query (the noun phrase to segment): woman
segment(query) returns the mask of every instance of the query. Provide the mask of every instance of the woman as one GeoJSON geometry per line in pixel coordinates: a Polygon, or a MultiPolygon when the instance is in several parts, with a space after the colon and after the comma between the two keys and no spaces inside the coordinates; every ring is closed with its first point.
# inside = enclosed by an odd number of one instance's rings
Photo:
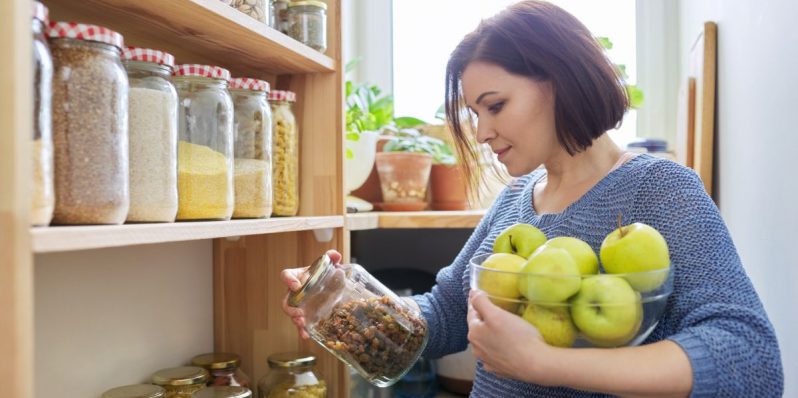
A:
{"type": "MultiPolygon", "coordinates": [[[[469,341],[479,362],[472,395],[478,397],[577,397],[602,395],[773,397],[782,395],[783,377],[777,340],[763,307],[742,266],[726,226],[695,172],[675,163],[645,155],[634,156],[615,145],[605,132],[619,125],[629,102],[616,70],[588,30],[570,14],[551,4],[525,0],[482,22],[476,30],[465,37],[453,53],[447,66],[446,113],[461,156],[474,169],[476,150],[465,129],[476,120],[476,141],[491,148],[513,177],[518,177],[496,200],[452,265],[440,270],[432,292],[414,298],[431,329],[426,357],[436,357],[463,350],[469,341]],[[474,256],[490,252],[497,234],[514,223],[531,223],[551,237],[572,236],[588,242],[597,253],[604,237],[615,228],[618,213],[623,213],[624,223],[641,222],[658,229],[669,244],[675,286],[659,325],[641,346],[609,349],[561,348],[547,345],[537,330],[524,320],[495,306],[486,296],[469,290],[468,261],[474,256]]],[[[292,291],[300,287],[301,268],[283,271],[284,279],[292,291]]],[[[284,307],[300,330],[303,324],[301,310],[284,307]]]]}

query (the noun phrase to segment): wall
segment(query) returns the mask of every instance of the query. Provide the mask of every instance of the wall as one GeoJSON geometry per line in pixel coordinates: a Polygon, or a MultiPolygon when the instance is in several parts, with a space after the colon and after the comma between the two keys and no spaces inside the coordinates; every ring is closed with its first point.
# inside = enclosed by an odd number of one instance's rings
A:
{"type": "Polygon", "coordinates": [[[361,60],[354,71],[346,76],[358,83],[367,82],[377,85],[386,94],[393,93],[393,77],[392,0],[342,0],[342,17],[344,21],[351,21],[344,24],[342,35],[344,64],[360,56],[361,60]]]}
{"type": "Polygon", "coordinates": [[[796,169],[794,152],[798,145],[798,113],[796,109],[798,102],[798,32],[795,28],[795,17],[798,13],[798,3],[793,0],[772,0],[767,2],[751,0],[680,0],[679,37],[682,75],[686,69],[686,55],[704,21],[712,20],[718,23],[718,78],[717,151],[720,208],[734,239],[743,262],[761,297],[777,332],[784,362],[786,397],[798,397],[798,311],[795,304],[798,281],[798,253],[795,249],[795,226],[798,221],[798,180],[793,173],[796,169]]]}
{"type": "Polygon", "coordinates": [[[35,397],[98,398],[102,392],[111,387],[148,381],[149,376],[158,369],[185,364],[194,355],[210,351],[213,347],[212,249],[210,240],[191,242],[36,255],[34,268],[35,298],[35,362],[34,377],[35,397]]]}

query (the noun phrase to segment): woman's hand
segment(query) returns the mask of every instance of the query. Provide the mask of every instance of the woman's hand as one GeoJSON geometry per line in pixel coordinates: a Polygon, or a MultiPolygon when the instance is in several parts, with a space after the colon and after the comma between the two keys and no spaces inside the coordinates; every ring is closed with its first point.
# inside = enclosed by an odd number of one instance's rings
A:
{"type": "Polygon", "coordinates": [[[541,364],[545,364],[546,359],[552,352],[551,347],[546,344],[538,330],[520,317],[504,310],[492,303],[484,293],[472,290],[469,295],[468,318],[469,329],[468,338],[472,346],[473,352],[478,359],[482,361],[485,370],[507,378],[541,384],[545,384],[540,374],[541,364]]]}
{"type": "MultiPolygon", "coordinates": [[[[303,339],[308,339],[309,335],[305,330],[305,320],[303,312],[300,308],[293,307],[288,304],[288,298],[291,292],[297,291],[301,288],[308,277],[307,273],[308,267],[301,268],[285,269],[281,272],[281,279],[287,285],[288,290],[282,302],[282,310],[290,317],[297,328],[300,335],[303,339]]],[[[330,250],[326,253],[331,259],[334,265],[340,264],[342,257],[340,253],[334,250],[330,250]]]]}

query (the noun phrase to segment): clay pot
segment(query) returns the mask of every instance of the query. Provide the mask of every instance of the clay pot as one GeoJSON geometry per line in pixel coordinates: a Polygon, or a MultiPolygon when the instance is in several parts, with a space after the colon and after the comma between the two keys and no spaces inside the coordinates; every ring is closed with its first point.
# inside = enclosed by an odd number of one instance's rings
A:
{"type": "Polygon", "coordinates": [[[466,185],[466,181],[463,167],[459,165],[447,165],[437,164],[432,166],[431,171],[432,209],[437,210],[464,210],[469,208],[466,185]]]}
{"type": "MultiPolygon", "coordinates": [[[[383,200],[386,204],[397,203],[424,203],[432,164],[432,157],[428,154],[401,152],[381,152],[376,154],[376,164],[379,176],[383,200]]],[[[384,210],[390,210],[384,206],[384,210]]]]}

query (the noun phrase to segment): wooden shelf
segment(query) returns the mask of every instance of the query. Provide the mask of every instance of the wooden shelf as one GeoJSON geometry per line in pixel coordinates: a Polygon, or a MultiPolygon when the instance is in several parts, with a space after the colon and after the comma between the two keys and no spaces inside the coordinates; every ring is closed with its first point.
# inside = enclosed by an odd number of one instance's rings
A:
{"type": "Polygon", "coordinates": [[[217,221],[199,222],[182,222],[158,224],[137,224],[110,226],[59,226],[31,229],[32,246],[35,253],[57,252],[170,242],[286,232],[343,227],[343,216],[322,216],[320,217],[297,217],[250,220],[217,221]]]}
{"type": "Polygon", "coordinates": [[[486,213],[485,209],[478,210],[450,211],[392,212],[374,212],[346,215],[346,227],[351,231],[377,229],[405,228],[407,229],[422,228],[475,228],[486,213]]]}
{"type": "Polygon", "coordinates": [[[334,59],[318,52],[250,17],[219,0],[80,0],[50,0],[45,3],[50,9],[51,20],[70,20],[78,22],[100,24],[120,32],[125,36],[126,45],[144,46],[167,50],[174,54],[178,63],[212,63],[230,68],[234,74],[263,75],[263,73],[284,74],[323,72],[334,72],[336,63],[334,59]]]}

